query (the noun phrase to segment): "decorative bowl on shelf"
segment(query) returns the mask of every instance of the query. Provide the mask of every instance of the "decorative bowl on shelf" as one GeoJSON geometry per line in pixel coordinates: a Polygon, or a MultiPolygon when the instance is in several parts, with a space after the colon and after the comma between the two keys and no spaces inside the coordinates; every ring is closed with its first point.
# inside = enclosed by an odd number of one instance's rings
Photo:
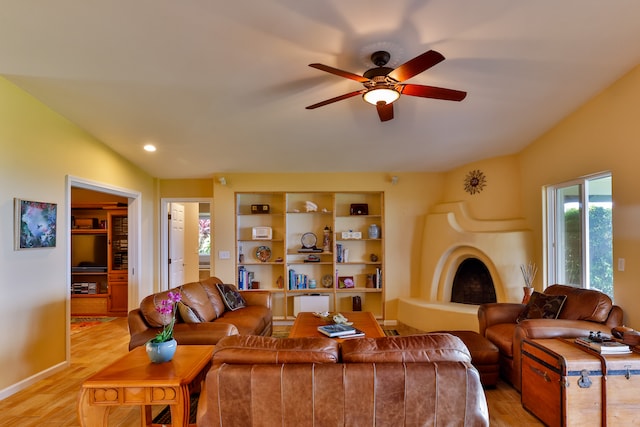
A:
{"type": "Polygon", "coordinates": [[[256,251],[256,257],[259,261],[263,262],[267,262],[271,257],[271,249],[267,246],[259,246],[256,251]]]}

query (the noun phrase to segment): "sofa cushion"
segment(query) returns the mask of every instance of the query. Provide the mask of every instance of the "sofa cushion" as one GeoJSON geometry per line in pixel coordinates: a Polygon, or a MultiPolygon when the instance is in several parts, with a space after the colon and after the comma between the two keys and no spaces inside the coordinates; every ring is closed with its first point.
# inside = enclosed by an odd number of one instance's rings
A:
{"type": "Polygon", "coordinates": [[[224,303],[216,285],[223,283],[220,279],[216,277],[210,277],[205,280],[200,282],[207,294],[211,303],[215,310],[218,317],[222,315],[225,311],[226,307],[224,303]]]}
{"type": "Polygon", "coordinates": [[[240,335],[254,335],[261,334],[271,323],[271,310],[263,306],[246,306],[240,310],[232,311],[227,311],[220,317],[215,322],[230,323],[234,325],[238,328],[240,335]]]}
{"type": "Polygon", "coordinates": [[[210,302],[205,290],[199,282],[191,282],[183,285],[179,288],[182,294],[182,301],[194,311],[203,322],[209,322],[217,318],[216,312],[210,302]]]}
{"type": "Polygon", "coordinates": [[[517,325],[516,323],[500,323],[491,326],[486,329],[485,334],[486,338],[492,342],[493,344],[497,346],[501,354],[513,359],[513,340],[515,329],[517,325]]]}
{"type": "Polygon", "coordinates": [[[327,338],[310,337],[306,338],[278,338],[258,336],[247,336],[237,335],[223,338],[216,345],[213,355],[213,361],[215,365],[224,363],[235,364],[269,364],[292,363],[337,363],[338,359],[339,347],[337,341],[327,338]]]}
{"type": "Polygon", "coordinates": [[[516,324],[527,319],[556,319],[558,316],[567,298],[567,295],[547,295],[534,291],[530,299],[525,307],[516,320],[516,324]]]}
{"type": "Polygon", "coordinates": [[[170,320],[169,316],[165,316],[159,313],[156,308],[160,305],[161,301],[167,299],[167,295],[169,291],[164,291],[159,293],[150,295],[146,297],[141,301],[140,306],[141,313],[149,326],[156,328],[161,327],[170,320]]]}
{"type": "Polygon", "coordinates": [[[231,311],[234,311],[246,307],[246,303],[243,297],[239,293],[234,285],[228,284],[215,284],[218,290],[226,307],[231,311]]]}
{"type": "Polygon", "coordinates": [[[429,334],[406,336],[394,336],[378,338],[364,338],[348,340],[342,343],[342,362],[352,362],[366,363],[371,362],[424,362],[447,361],[458,361],[471,362],[471,356],[466,346],[458,337],[445,333],[433,333],[429,334]]]}
{"type": "Polygon", "coordinates": [[[156,310],[161,301],[166,299],[169,291],[181,293],[181,301],[197,314],[201,321],[207,322],[216,318],[216,314],[203,288],[198,282],[186,284],[180,287],[150,295],[144,298],[140,304],[140,310],[146,322],[152,327],[162,327],[167,319],[156,310]]]}
{"type": "Polygon", "coordinates": [[[183,322],[188,323],[202,323],[202,320],[196,312],[188,306],[181,301],[177,303],[178,308],[178,312],[183,322]]]}
{"type": "Polygon", "coordinates": [[[602,323],[606,322],[613,305],[611,299],[605,294],[597,290],[578,288],[570,286],[557,284],[548,287],[544,292],[547,295],[567,295],[567,299],[558,317],[558,318],[572,320],[584,320],[602,323]]]}

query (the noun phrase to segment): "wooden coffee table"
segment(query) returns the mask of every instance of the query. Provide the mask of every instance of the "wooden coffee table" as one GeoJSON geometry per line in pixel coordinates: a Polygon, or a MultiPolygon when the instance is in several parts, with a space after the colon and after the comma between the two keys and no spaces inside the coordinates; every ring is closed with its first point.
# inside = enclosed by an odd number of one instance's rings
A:
{"type": "Polygon", "coordinates": [[[141,405],[142,426],[152,426],[151,405],[170,405],[172,426],[189,426],[189,410],[190,394],[198,389],[210,366],[214,345],[179,345],[172,361],[158,364],[150,362],[144,347],[137,347],[126,355],[90,377],[83,383],[78,402],[78,414],[81,425],[89,427],[100,426],[107,426],[109,411],[112,406],[129,405],[141,405]]]}
{"type": "MultiPolygon", "coordinates": [[[[318,331],[316,327],[332,323],[315,316],[312,312],[299,312],[296,318],[289,334],[289,338],[308,337],[327,337],[318,331]]],[[[349,321],[353,322],[354,327],[363,331],[366,337],[375,338],[385,336],[384,332],[371,312],[341,312],[349,321]]]]}

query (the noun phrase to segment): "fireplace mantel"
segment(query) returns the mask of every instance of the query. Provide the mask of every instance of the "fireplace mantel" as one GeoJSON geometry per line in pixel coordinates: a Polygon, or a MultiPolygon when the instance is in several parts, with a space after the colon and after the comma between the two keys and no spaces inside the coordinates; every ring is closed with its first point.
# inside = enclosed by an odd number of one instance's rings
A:
{"type": "Polygon", "coordinates": [[[409,298],[401,298],[398,317],[400,321],[414,327],[425,330],[445,329],[451,327],[443,323],[453,323],[477,330],[477,306],[451,303],[451,292],[454,276],[460,264],[468,258],[477,258],[486,265],[493,281],[498,302],[520,302],[522,298],[522,278],[519,266],[533,259],[533,246],[531,232],[527,227],[524,219],[479,220],[471,216],[464,201],[439,204],[426,216],[422,243],[420,287],[413,290],[418,293],[409,298]]]}

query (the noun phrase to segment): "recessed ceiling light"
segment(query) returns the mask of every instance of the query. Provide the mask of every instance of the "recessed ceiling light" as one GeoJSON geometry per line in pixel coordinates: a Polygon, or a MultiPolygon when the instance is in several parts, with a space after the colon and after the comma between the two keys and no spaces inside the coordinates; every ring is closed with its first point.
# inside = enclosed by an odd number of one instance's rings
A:
{"type": "Polygon", "coordinates": [[[150,144],[146,144],[144,147],[144,150],[148,152],[154,152],[156,151],[156,147],[154,145],[150,144]]]}

